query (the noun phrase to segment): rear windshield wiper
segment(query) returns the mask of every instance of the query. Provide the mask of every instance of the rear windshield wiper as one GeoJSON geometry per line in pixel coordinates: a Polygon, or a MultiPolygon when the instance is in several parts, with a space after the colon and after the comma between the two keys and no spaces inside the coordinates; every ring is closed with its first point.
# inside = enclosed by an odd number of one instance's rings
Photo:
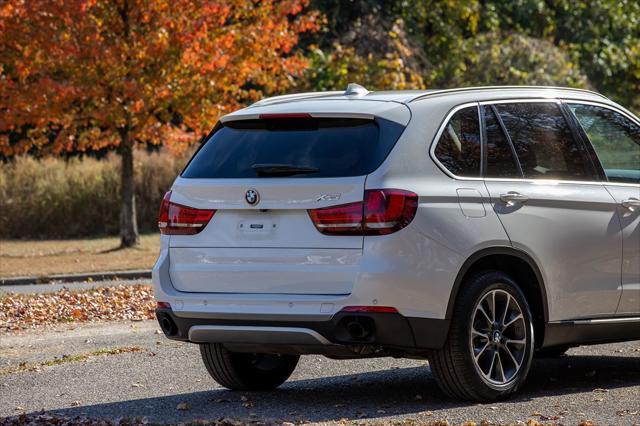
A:
{"type": "Polygon", "coordinates": [[[319,171],[319,168],[299,166],[284,164],[270,164],[255,164],[251,166],[253,170],[255,170],[258,176],[287,176],[299,174],[315,173],[319,171]]]}

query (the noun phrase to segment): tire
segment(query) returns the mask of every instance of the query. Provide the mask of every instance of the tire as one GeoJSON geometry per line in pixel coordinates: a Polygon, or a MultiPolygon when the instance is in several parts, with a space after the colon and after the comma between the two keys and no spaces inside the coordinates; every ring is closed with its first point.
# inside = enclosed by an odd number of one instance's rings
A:
{"type": "Polygon", "coordinates": [[[432,372],[439,386],[446,394],[455,399],[478,402],[490,402],[507,398],[518,390],[525,380],[532,361],[534,345],[534,335],[532,317],[526,298],[515,281],[507,275],[498,271],[484,271],[463,282],[457,298],[448,337],[443,348],[434,351],[429,359],[432,372]],[[494,314],[490,312],[492,308],[488,303],[493,303],[494,314]],[[507,317],[503,322],[501,315],[507,317]],[[506,315],[503,307],[507,306],[506,315]],[[480,332],[473,333],[472,329],[480,332]]]}
{"type": "Polygon", "coordinates": [[[213,379],[222,386],[231,390],[244,391],[266,391],[275,389],[286,381],[294,371],[299,360],[299,356],[295,355],[264,354],[231,352],[220,344],[200,344],[200,352],[206,368],[213,379]]]}
{"type": "Polygon", "coordinates": [[[564,356],[571,347],[563,346],[559,346],[557,347],[551,347],[537,350],[533,355],[537,358],[558,358],[564,356]]]}

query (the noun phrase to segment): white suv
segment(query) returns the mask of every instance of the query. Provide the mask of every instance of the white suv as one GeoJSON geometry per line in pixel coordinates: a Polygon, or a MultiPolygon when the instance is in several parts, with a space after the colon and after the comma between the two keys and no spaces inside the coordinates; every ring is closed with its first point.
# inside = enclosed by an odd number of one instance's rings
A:
{"type": "Polygon", "coordinates": [[[352,84],[343,92],[312,93],[270,98],[221,118],[164,198],[160,212],[161,252],[153,271],[158,320],[168,338],[200,344],[204,364],[215,380],[226,388],[242,390],[275,389],[291,375],[301,354],[320,354],[339,359],[387,356],[428,358],[435,378],[445,393],[462,400],[488,401],[510,396],[525,380],[534,353],[555,355],[574,345],[640,339],[640,121],[636,116],[599,94],[580,90],[536,87],[499,87],[428,91],[372,92],[352,84]]]}

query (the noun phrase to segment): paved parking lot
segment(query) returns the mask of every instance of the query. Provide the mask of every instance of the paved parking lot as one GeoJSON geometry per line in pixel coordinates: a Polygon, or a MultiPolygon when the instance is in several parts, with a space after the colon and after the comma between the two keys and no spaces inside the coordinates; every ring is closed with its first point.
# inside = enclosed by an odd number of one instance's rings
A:
{"type": "Polygon", "coordinates": [[[41,410],[70,416],[83,415],[101,418],[112,418],[142,416],[153,422],[172,422],[229,417],[239,419],[331,423],[344,419],[362,422],[386,422],[392,420],[412,420],[428,422],[443,418],[452,423],[487,420],[503,423],[545,418],[564,424],[579,424],[581,420],[588,419],[602,425],[629,425],[640,422],[640,341],[627,343],[576,348],[570,351],[570,356],[554,360],[537,360],[532,369],[528,383],[518,397],[508,402],[484,405],[451,402],[438,390],[425,361],[384,358],[359,361],[334,361],[318,356],[305,356],[290,381],[277,391],[266,393],[236,393],[219,388],[205,372],[196,346],[168,341],[158,333],[155,321],[109,323],[64,327],[55,331],[0,335],[0,417],[41,410]],[[136,348],[135,352],[106,355],[96,351],[101,349],[136,348]],[[65,362],[51,363],[51,359],[65,355],[88,354],[86,359],[77,360],[69,356],[65,362]]]}

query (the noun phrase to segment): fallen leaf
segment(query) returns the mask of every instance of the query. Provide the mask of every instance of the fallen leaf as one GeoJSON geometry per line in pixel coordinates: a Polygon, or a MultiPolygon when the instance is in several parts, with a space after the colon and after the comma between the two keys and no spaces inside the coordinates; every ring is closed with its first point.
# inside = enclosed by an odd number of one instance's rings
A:
{"type": "Polygon", "coordinates": [[[81,402],[76,400],[75,402],[74,400],[71,404],[72,407],[77,407],[81,405],[81,402]]]}
{"type": "Polygon", "coordinates": [[[177,403],[176,409],[179,410],[184,411],[191,410],[191,406],[189,403],[183,402],[178,404],[177,403]]]}
{"type": "Polygon", "coordinates": [[[544,415],[539,418],[543,421],[547,421],[551,420],[552,421],[558,420],[561,418],[558,416],[553,415],[551,416],[546,416],[544,415]]]}

